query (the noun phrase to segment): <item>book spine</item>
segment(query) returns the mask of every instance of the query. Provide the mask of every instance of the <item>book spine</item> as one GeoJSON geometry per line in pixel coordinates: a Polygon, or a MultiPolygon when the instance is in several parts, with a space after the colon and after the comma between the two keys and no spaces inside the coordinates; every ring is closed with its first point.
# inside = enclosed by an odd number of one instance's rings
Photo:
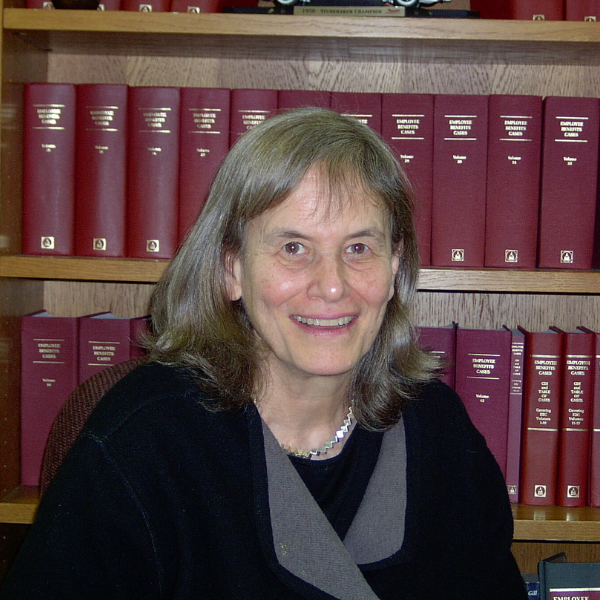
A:
{"type": "Polygon", "coordinates": [[[181,88],[180,158],[178,239],[181,243],[185,236],[198,217],[206,201],[214,175],[229,149],[230,97],[230,90],[222,88],[181,88]]]}
{"type": "Polygon", "coordinates": [[[492,1],[488,0],[470,0],[470,6],[471,10],[477,11],[482,19],[507,19],[511,18],[508,2],[501,0],[492,1]]]}
{"type": "Polygon", "coordinates": [[[571,21],[596,21],[600,20],[600,0],[566,0],[566,20],[571,21]]]}
{"type": "Polygon", "coordinates": [[[538,267],[547,268],[590,269],[592,265],[597,188],[600,99],[595,98],[554,97],[545,98],[543,157],[541,195],[538,267]]]}
{"type": "Polygon", "coordinates": [[[510,0],[510,18],[521,20],[564,20],[565,0],[510,0]]]}
{"type": "Polygon", "coordinates": [[[25,86],[24,107],[23,207],[23,254],[72,255],[74,251],[75,171],[75,131],[76,87],[71,84],[43,83],[30,83],[25,86]]]}
{"type": "Polygon", "coordinates": [[[135,317],[130,319],[129,346],[130,359],[140,358],[146,355],[147,353],[144,346],[144,336],[148,333],[151,319],[149,315],[145,315],[140,317],[135,317]]]}
{"type": "Polygon", "coordinates": [[[126,85],[94,84],[82,84],[77,86],[76,139],[77,156],[76,165],[75,253],[80,256],[126,257],[126,235],[125,231],[127,186],[126,182],[127,160],[127,98],[128,90],[126,85]]]}
{"type": "Polygon", "coordinates": [[[222,12],[223,6],[223,0],[171,0],[170,8],[170,12],[204,13],[215,13],[222,12]]]}
{"type": "Polygon", "coordinates": [[[331,93],[327,91],[315,90],[278,90],[278,110],[282,111],[305,107],[312,107],[331,108],[331,93]]]}
{"type": "Polygon", "coordinates": [[[414,219],[419,248],[421,266],[429,266],[431,262],[431,230],[433,183],[433,122],[434,100],[433,94],[405,94],[383,93],[382,98],[382,137],[395,153],[409,180],[416,196],[414,219]]]}
{"type": "Polygon", "coordinates": [[[102,0],[98,6],[98,10],[105,11],[110,11],[121,10],[121,0],[102,0]]]}
{"type": "Polygon", "coordinates": [[[540,505],[551,506],[556,504],[556,488],[560,415],[560,398],[562,383],[562,334],[555,332],[526,332],[525,373],[523,403],[523,422],[521,456],[520,502],[527,505],[540,505]]]}
{"type": "Polygon", "coordinates": [[[100,313],[93,315],[88,315],[80,318],[79,335],[79,357],[78,384],[82,383],[94,374],[108,367],[131,359],[131,319],[116,317],[110,313],[100,313]]]}
{"type": "Polygon", "coordinates": [[[506,481],[509,498],[512,503],[518,503],[520,499],[519,488],[520,472],[523,395],[524,365],[525,339],[524,334],[516,329],[511,329],[511,355],[509,401],[506,481]]]}
{"type": "Polygon", "coordinates": [[[382,104],[382,94],[373,92],[332,92],[331,97],[331,109],[339,113],[354,118],[367,125],[379,134],[381,134],[382,104]]]}
{"type": "Polygon", "coordinates": [[[486,330],[464,329],[459,327],[457,331],[456,356],[456,391],[461,398],[474,425],[485,438],[488,446],[497,461],[504,476],[506,476],[506,460],[507,456],[511,346],[512,339],[511,332],[504,330],[486,330]]]}
{"type": "Polygon", "coordinates": [[[534,96],[512,95],[491,95],[489,106],[489,127],[485,243],[485,267],[535,268],[536,263],[541,162],[542,98],[534,96]]]}
{"type": "Polygon", "coordinates": [[[127,11],[146,12],[166,12],[170,11],[170,6],[171,0],[122,0],[121,5],[121,10],[127,11]]]}
{"type": "Polygon", "coordinates": [[[26,8],[39,9],[49,9],[51,10],[56,8],[51,0],[26,0],[26,8]]]}
{"type": "Polygon", "coordinates": [[[457,325],[455,323],[444,327],[416,327],[417,338],[417,342],[420,348],[426,350],[439,360],[440,367],[438,371],[441,380],[454,390],[455,384],[456,346],[456,335],[457,325]]]}
{"type": "Polygon", "coordinates": [[[560,425],[558,469],[557,505],[567,507],[581,507],[587,505],[587,492],[592,393],[593,389],[593,370],[594,334],[577,331],[564,333],[564,347],[560,425]]]}
{"type": "Polygon", "coordinates": [[[592,418],[591,428],[590,447],[588,499],[589,506],[600,508],[600,333],[594,333],[594,378],[592,396],[592,408],[591,412],[592,418]]]}
{"type": "Polygon", "coordinates": [[[230,99],[231,110],[230,115],[230,147],[234,144],[242,134],[275,114],[278,107],[278,91],[270,89],[244,89],[232,89],[230,99]]]}
{"type": "Polygon", "coordinates": [[[53,422],[60,409],[77,384],[78,336],[78,323],[76,318],[60,317],[53,317],[44,312],[22,316],[21,329],[21,479],[22,485],[37,486],[39,482],[44,451],[53,422]]]}
{"type": "Polygon", "coordinates": [[[437,94],[434,103],[434,158],[432,216],[431,264],[435,266],[482,267],[484,263],[486,180],[487,164],[488,122],[488,96],[437,94]]]}
{"type": "Polygon", "coordinates": [[[178,206],[180,97],[178,88],[166,87],[132,87],[129,94],[128,111],[128,203],[127,222],[128,256],[135,258],[171,258],[176,251],[178,235],[178,206]]]}

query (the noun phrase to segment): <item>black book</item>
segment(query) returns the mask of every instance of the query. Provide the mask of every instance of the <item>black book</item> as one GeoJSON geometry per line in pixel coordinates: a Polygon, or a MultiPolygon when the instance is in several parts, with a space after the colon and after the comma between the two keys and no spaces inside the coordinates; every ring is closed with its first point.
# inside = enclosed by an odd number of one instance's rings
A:
{"type": "Polygon", "coordinates": [[[561,553],[541,561],[538,566],[540,585],[540,600],[579,600],[583,598],[587,600],[600,600],[600,562],[567,562],[565,553],[561,553]]]}

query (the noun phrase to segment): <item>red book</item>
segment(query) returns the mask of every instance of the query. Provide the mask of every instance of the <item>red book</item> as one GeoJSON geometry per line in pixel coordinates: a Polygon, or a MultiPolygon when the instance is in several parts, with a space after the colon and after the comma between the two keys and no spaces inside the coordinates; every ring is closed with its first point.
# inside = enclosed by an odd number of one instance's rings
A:
{"type": "Polygon", "coordinates": [[[439,375],[441,380],[452,388],[455,387],[456,345],[456,336],[457,324],[453,323],[449,325],[441,327],[416,327],[417,338],[417,342],[420,348],[427,350],[437,358],[439,359],[440,363],[439,375]]]}
{"type": "Polygon", "coordinates": [[[431,262],[431,211],[433,188],[433,122],[434,100],[433,94],[406,94],[384,93],[382,97],[382,137],[395,153],[410,181],[416,197],[415,214],[414,218],[419,248],[421,266],[429,266],[431,262]]]}
{"type": "Polygon", "coordinates": [[[108,11],[117,10],[121,10],[121,0],[102,0],[98,6],[98,10],[108,11]]]}
{"type": "Polygon", "coordinates": [[[519,489],[521,450],[523,391],[525,347],[525,337],[523,332],[516,329],[511,329],[504,327],[511,332],[511,357],[509,399],[508,431],[506,481],[509,498],[512,503],[518,503],[520,499],[519,489]]]}
{"type": "Polygon", "coordinates": [[[103,312],[79,318],[79,359],[78,382],[81,383],[94,374],[108,367],[141,355],[139,346],[140,336],[147,321],[146,317],[130,318],[119,318],[109,312],[103,312]]]}
{"type": "Polygon", "coordinates": [[[170,11],[171,0],[122,0],[121,5],[121,10],[127,11],[148,12],[166,12],[170,11]]]}
{"type": "Polygon", "coordinates": [[[23,216],[23,254],[72,255],[74,251],[75,169],[75,131],[76,87],[72,84],[42,83],[31,83],[25,85],[24,110],[23,216]]]}
{"type": "Polygon", "coordinates": [[[594,359],[592,400],[591,415],[591,424],[590,445],[588,478],[588,505],[595,507],[600,507],[600,333],[593,332],[589,329],[584,327],[580,327],[581,331],[594,334],[594,359]]]}
{"type": "MultiPolygon", "coordinates": [[[[562,20],[564,17],[564,0],[471,0],[470,5],[471,10],[479,11],[481,18],[488,19],[511,19],[534,20],[562,20]]],[[[575,3],[579,2],[580,0],[571,0],[575,3]]],[[[587,0],[581,0],[583,3],[587,0]]]]}
{"type": "Polygon", "coordinates": [[[278,90],[278,110],[281,111],[304,107],[312,107],[331,108],[331,93],[327,91],[315,90],[278,90]]]}
{"type": "Polygon", "coordinates": [[[52,0],[26,0],[26,8],[39,9],[53,9],[55,8],[52,0]]]}
{"type": "Polygon", "coordinates": [[[374,92],[332,92],[331,97],[331,109],[337,112],[352,117],[369,126],[378,133],[381,134],[382,104],[382,94],[374,92]]]}
{"type": "Polygon", "coordinates": [[[528,332],[521,328],[526,337],[525,374],[523,401],[523,426],[522,433],[520,502],[527,505],[538,505],[551,506],[556,504],[556,491],[560,414],[560,400],[562,384],[563,335],[555,331],[537,332],[528,332]]]}
{"type": "Polygon", "coordinates": [[[44,451],[51,427],[57,414],[69,395],[77,387],[78,327],[78,318],[54,317],[43,310],[22,317],[21,333],[21,481],[23,485],[38,486],[44,451]]]}
{"type": "Polygon", "coordinates": [[[231,104],[230,133],[230,145],[232,146],[243,133],[272,116],[276,113],[278,106],[278,91],[271,89],[232,89],[230,100],[231,104]]]}
{"type": "Polygon", "coordinates": [[[474,425],[485,438],[488,446],[506,477],[507,453],[512,335],[506,329],[490,330],[463,329],[459,327],[457,332],[456,355],[456,391],[461,398],[474,425]]]}
{"type": "Polygon", "coordinates": [[[509,18],[520,20],[564,20],[565,0],[510,0],[509,5],[510,14],[509,18]]]}
{"type": "Polygon", "coordinates": [[[566,0],[566,20],[571,21],[596,21],[600,20],[600,0],[566,0]]]}
{"type": "Polygon", "coordinates": [[[76,139],[77,156],[76,161],[75,252],[80,256],[126,257],[126,239],[125,226],[126,220],[127,176],[127,85],[82,84],[77,86],[76,139]]]}
{"type": "Polygon", "coordinates": [[[544,131],[538,266],[546,268],[591,269],[594,239],[594,224],[597,195],[598,151],[600,118],[600,98],[557,97],[545,98],[544,131]]]}
{"type": "Polygon", "coordinates": [[[222,88],[181,88],[181,110],[180,141],[179,214],[178,237],[180,243],[199,215],[207,198],[214,174],[229,150],[230,90],[222,88]]]}
{"type": "Polygon", "coordinates": [[[171,0],[170,8],[170,12],[208,13],[222,12],[223,6],[223,0],[171,0]]]}
{"type": "Polygon", "coordinates": [[[595,342],[593,334],[579,330],[572,332],[563,332],[557,328],[550,328],[562,334],[564,339],[563,353],[562,376],[557,493],[557,505],[567,507],[581,507],[587,504],[588,465],[593,385],[594,348],[595,342]]]}
{"type": "Polygon", "coordinates": [[[470,0],[470,9],[479,12],[481,18],[486,19],[509,19],[509,1],[505,0],[470,0]]]}
{"type": "Polygon", "coordinates": [[[440,94],[435,96],[434,109],[434,163],[433,180],[431,264],[435,266],[482,267],[484,263],[486,182],[488,129],[488,95],[452,95],[440,94]]]}
{"type": "Polygon", "coordinates": [[[132,87],[129,92],[128,119],[129,142],[128,183],[128,256],[135,258],[171,258],[176,251],[178,238],[179,135],[180,117],[180,90],[174,87],[132,87]]]}
{"type": "Polygon", "coordinates": [[[486,216],[485,267],[535,268],[536,264],[542,129],[542,98],[535,96],[513,95],[491,95],[489,101],[489,124],[486,216]]]}

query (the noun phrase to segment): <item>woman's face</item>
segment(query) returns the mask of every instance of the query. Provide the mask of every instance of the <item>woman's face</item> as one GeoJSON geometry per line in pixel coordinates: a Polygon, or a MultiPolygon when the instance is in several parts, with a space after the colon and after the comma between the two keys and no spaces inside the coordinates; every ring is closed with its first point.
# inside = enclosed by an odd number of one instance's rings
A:
{"type": "Polygon", "coordinates": [[[394,277],[399,266],[399,258],[392,250],[388,221],[383,212],[372,199],[360,196],[345,203],[342,209],[328,210],[328,203],[318,199],[317,171],[311,170],[295,190],[283,203],[248,223],[244,252],[232,261],[229,277],[229,291],[232,300],[242,299],[249,318],[257,333],[268,349],[266,360],[271,375],[278,377],[347,376],[373,343],[380,328],[388,302],[394,294],[394,277]]]}

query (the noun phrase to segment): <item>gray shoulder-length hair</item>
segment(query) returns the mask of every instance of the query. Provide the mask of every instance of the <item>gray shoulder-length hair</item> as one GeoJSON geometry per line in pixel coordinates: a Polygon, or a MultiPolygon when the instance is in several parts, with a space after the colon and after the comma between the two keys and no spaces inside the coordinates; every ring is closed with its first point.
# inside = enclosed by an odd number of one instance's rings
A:
{"type": "Polygon", "coordinates": [[[357,420],[368,429],[382,430],[394,425],[400,417],[404,402],[415,395],[420,385],[432,377],[432,360],[414,344],[409,318],[409,308],[415,292],[418,273],[418,255],[413,219],[413,203],[409,185],[393,153],[371,129],[355,120],[325,109],[303,108],[274,116],[241,137],[229,153],[216,176],[203,211],[156,287],[151,303],[153,332],[148,341],[151,359],[192,369],[202,390],[217,401],[215,405],[221,408],[241,407],[250,402],[263,381],[257,336],[247,316],[242,300],[232,302],[228,297],[226,271],[228,259],[243,252],[246,227],[251,220],[284,201],[312,168],[316,167],[329,189],[330,198],[350,198],[358,192],[366,194],[380,204],[389,221],[392,250],[400,255],[400,264],[395,281],[395,292],[388,304],[380,331],[372,347],[356,366],[348,393],[357,420]]]}

